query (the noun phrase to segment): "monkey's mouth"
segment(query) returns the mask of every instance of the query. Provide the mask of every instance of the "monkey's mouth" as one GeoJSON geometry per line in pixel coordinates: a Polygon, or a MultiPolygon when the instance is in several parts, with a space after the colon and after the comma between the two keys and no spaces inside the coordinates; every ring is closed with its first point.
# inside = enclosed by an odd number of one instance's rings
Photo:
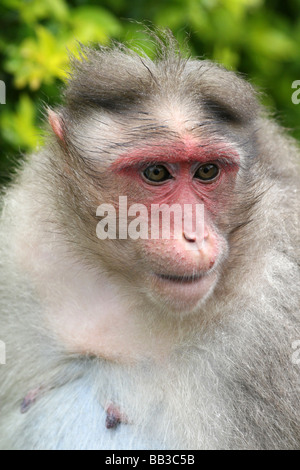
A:
{"type": "Polygon", "coordinates": [[[212,290],[217,281],[217,275],[211,270],[205,270],[193,274],[181,275],[164,274],[158,273],[153,273],[151,289],[151,298],[156,302],[163,303],[167,302],[168,305],[172,307],[172,311],[181,312],[190,312],[199,305],[199,302],[202,302],[212,290]]]}
{"type": "Polygon", "coordinates": [[[162,274],[157,274],[156,272],[156,276],[161,279],[165,281],[167,281],[179,284],[191,284],[197,282],[203,278],[205,274],[200,274],[188,276],[177,276],[162,274]]]}

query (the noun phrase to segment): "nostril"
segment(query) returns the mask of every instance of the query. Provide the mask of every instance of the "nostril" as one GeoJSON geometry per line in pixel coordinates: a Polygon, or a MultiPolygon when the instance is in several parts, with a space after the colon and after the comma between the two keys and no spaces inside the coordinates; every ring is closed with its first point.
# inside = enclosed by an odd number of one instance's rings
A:
{"type": "Polygon", "coordinates": [[[183,233],[183,236],[185,240],[192,243],[196,242],[196,234],[194,233],[186,234],[188,233],[183,233]]]}

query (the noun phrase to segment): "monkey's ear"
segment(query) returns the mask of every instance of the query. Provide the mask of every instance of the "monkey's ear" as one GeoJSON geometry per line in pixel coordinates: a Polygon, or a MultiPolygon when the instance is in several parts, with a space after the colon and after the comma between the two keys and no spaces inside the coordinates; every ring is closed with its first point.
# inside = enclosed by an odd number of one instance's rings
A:
{"type": "Polygon", "coordinates": [[[59,139],[64,142],[64,136],[62,119],[60,115],[49,108],[47,109],[48,115],[48,120],[54,132],[59,139]]]}

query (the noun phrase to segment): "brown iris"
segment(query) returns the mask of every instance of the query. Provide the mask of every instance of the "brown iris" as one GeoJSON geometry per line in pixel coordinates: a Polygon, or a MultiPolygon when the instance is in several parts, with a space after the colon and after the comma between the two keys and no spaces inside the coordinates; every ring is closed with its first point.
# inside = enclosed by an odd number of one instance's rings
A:
{"type": "Polygon", "coordinates": [[[169,172],[165,166],[161,165],[151,165],[144,170],[143,174],[146,179],[151,182],[156,183],[161,183],[171,178],[171,176],[169,172]]]}
{"type": "Polygon", "coordinates": [[[196,172],[194,176],[196,178],[204,182],[209,182],[215,180],[219,174],[219,168],[218,166],[214,164],[208,163],[209,164],[204,164],[199,167],[196,172]]]}

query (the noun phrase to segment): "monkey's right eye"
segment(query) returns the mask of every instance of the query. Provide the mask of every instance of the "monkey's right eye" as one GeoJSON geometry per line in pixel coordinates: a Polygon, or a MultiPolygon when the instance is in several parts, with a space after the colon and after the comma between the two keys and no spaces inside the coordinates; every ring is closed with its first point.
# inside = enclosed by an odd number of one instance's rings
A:
{"type": "Polygon", "coordinates": [[[161,165],[151,165],[144,170],[143,174],[144,178],[150,182],[155,183],[161,183],[173,177],[171,175],[165,166],[161,165]]]}

